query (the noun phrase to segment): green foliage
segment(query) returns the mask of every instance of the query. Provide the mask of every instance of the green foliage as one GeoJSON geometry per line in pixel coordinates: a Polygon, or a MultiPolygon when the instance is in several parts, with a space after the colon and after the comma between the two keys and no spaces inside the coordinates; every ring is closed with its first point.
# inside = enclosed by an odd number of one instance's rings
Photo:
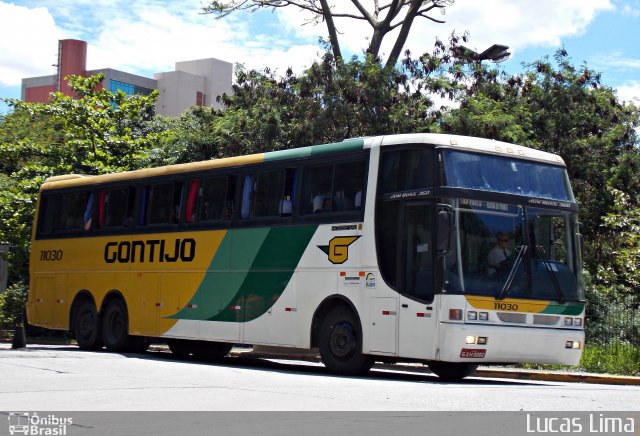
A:
{"type": "Polygon", "coordinates": [[[346,138],[370,135],[428,131],[435,121],[431,100],[421,91],[410,92],[411,84],[403,69],[387,70],[371,55],[362,60],[355,58],[348,62],[336,61],[331,54],[327,54],[298,77],[290,69],[281,78],[267,68],[261,72],[238,67],[233,94],[221,97],[225,107],[224,112],[201,108],[194,108],[182,115],[174,126],[177,130],[168,144],[167,160],[181,162],[285,149],[320,143],[341,141],[346,138]]]}
{"type": "Polygon", "coordinates": [[[19,316],[23,314],[24,309],[27,298],[28,287],[23,282],[18,282],[7,288],[5,292],[0,292],[0,329],[13,329],[19,319],[19,316]]]}
{"type": "Polygon", "coordinates": [[[624,375],[636,376],[640,375],[640,347],[624,342],[617,342],[608,346],[598,345],[589,345],[585,347],[579,366],[580,369],[587,372],[617,374],[624,375]]]}
{"type": "Polygon", "coordinates": [[[604,217],[601,232],[602,237],[599,241],[598,250],[602,254],[598,263],[596,282],[601,289],[619,294],[640,296],[640,206],[632,201],[629,195],[617,189],[610,189],[614,200],[613,210],[604,217]]]}
{"type": "Polygon", "coordinates": [[[0,167],[0,240],[10,242],[9,263],[9,283],[26,282],[28,277],[28,257],[31,226],[38,189],[47,177],[63,174],[75,173],[96,174],[140,168],[149,162],[148,151],[162,141],[166,134],[153,123],[157,91],[148,96],[128,96],[120,91],[113,93],[98,86],[103,79],[102,74],[87,78],[72,76],[67,79],[77,98],[55,93],[48,104],[22,102],[17,100],[4,100],[13,108],[13,112],[0,119],[0,153],[3,157],[0,167]]]}

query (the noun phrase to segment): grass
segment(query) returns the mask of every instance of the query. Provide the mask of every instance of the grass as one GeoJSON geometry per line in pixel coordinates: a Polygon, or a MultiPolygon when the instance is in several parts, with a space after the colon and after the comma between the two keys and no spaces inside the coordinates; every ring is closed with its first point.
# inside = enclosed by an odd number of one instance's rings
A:
{"type": "Polygon", "coordinates": [[[640,376],[640,347],[624,342],[620,342],[604,346],[598,344],[586,345],[580,362],[577,366],[553,365],[525,364],[517,365],[520,367],[530,369],[538,369],[568,371],[578,371],[596,373],[601,373],[632,376],[640,376]]]}

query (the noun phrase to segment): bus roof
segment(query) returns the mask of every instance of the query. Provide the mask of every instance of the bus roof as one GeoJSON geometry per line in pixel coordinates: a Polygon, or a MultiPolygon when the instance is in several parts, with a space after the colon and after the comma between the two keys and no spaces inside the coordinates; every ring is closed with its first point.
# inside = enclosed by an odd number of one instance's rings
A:
{"type": "Polygon", "coordinates": [[[558,155],[515,144],[494,140],[475,137],[457,135],[422,133],[417,134],[408,134],[392,135],[383,137],[381,145],[386,146],[415,143],[422,144],[428,144],[465,151],[474,151],[499,156],[515,157],[521,159],[530,160],[565,166],[564,160],[558,155]]]}
{"type": "Polygon", "coordinates": [[[512,156],[517,158],[564,165],[564,161],[559,156],[530,148],[509,143],[473,137],[453,135],[418,133],[348,139],[341,142],[324,144],[256,154],[165,166],[94,176],[78,175],[74,174],[50,177],[46,179],[41,189],[58,188],[97,184],[112,182],[142,179],[167,175],[229,167],[235,167],[266,162],[273,162],[285,160],[344,153],[382,146],[383,147],[404,144],[427,144],[463,150],[480,152],[496,155],[512,156]]]}

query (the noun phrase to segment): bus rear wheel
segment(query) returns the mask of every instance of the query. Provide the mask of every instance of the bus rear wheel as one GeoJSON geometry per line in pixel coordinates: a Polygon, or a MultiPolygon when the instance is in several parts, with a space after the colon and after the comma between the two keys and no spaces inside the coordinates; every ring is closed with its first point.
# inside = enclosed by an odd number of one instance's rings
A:
{"type": "Polygon", "coordinates": [[[479,365],[467,363],[459,363],[449,362],[436,361],[428,363],[429,369],[441,379],[448,381],[459,381],[473,373],[479,365]]]}
{"type": "Polygon", "coordinates": [[[318,338],[319,350],[323,364],[332,372],[340,374],[354,375],[366,373],[372,366],[374,362],[372,357],[362,354],[362,335],[356,317],[348,307],[340,306],[330,311],[321,323],[318,338]]]}
{"type": "Polygon", "coordinates": [[[121,352],[144,352],[148,347],[148,340],[144,337],[128,335],[128,315],[126,307],[123,301],[119,299],[114,299],[109,302],[102,316],[102,336],[105,347],[110,351],[121,352]]]}
{"type": "Polygon", "coordinates": [[[73,327],[73,331],[78,347],[83,350],[97,350],[102,348],[102,341],[100,331],[100,324],[98,314],[95,305],[90,301],[84,301],[79,305],[74,314],[73,327]]]}

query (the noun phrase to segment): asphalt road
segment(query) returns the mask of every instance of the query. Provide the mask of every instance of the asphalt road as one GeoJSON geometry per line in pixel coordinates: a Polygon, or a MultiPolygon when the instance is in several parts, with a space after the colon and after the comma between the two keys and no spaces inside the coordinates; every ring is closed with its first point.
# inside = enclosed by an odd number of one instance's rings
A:
{"type": "Polygon", "coordinates": [[[142,354],[119,354],[103,352],[83,352],[72,346],[34,346],[21,350],[10,350],[8,344],[0,344],[0,410],[99,411],[405,411],[640,411],[640,387],[579,383],[549,382],[483,378],[470,378],[458,383],[446,383],[429,374],[374,369],[367,377],[339,377],[328,373],[322,365],[313,362],[269,360],[244,357],[229,357],[214,363],[177,360],[169,352],[149,352],[142,354]]]}

